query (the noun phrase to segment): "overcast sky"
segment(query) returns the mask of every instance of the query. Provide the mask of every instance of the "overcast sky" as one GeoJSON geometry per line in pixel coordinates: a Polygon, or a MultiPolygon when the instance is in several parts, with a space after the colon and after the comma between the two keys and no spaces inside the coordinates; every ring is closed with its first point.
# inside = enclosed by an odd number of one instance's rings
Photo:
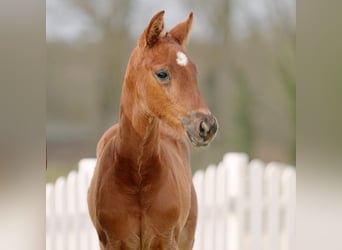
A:
{"type": "MultiPolygon", "coordinates": [[[[72,42],[80,38],[89,41],[96,41],[101,38],[101,30],[97,28],[89,17],[67,0],[46,0],[46,37],[47,41],[57,40],[67,42],[72,42]]],[[[165,28],[167,29],[181,21],[186,19],[190,10],[185,9],[180,0],[166,1],[162,3],[158,0],[134,0],[130,14],[130,22],[129,26],[131,34],[136,37],[143,31],[151,17],[157,12],[162,9],[166,9],[165,20],[165,28]]],[[[236,36],[244,36],[248,31],[246,24],[248,19],[252,19],[259,22],[261,26],[267,26],[266,18],[271,8],[269,6],[270,1],[278,1],[276,0],[240,0],[233,1],[232,12],[232,30],[236,36]]],[[[192,37],[205,38],[204,33],[208,36],[209,28],[202,17],[201,10],[195,10],[195,23],[192,37]]],[[[95,2],[101,14],[105,15],[111,0],[98,0],[95,2]]],[[[293,12],[292,14],[295,18],[295,0],[277,0],[288,6],[289,10],[293,12]]]]}

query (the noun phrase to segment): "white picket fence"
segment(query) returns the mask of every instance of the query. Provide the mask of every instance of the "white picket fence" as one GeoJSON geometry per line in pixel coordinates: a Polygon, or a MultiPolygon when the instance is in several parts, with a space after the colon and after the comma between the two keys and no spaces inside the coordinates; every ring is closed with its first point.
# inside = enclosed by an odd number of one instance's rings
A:
{"type": "MultiPolygon", "coordinates": [[[[194,250],[294,250],[296,191],[296,173],[294,168],[280,163],[270,163],[266,165],[258,160],[248,161],[247,155],[240,153],[228,153],[217,166],[211,165],[205,170],[196,172],[193,179],[198,198],[199,211],[194,250]]],[[[99,250],[97,235],[89,219],[86,199],[88,186],[96,163],[96,159],[81,159],[78,171],[72,171],[66,178],[62,177],[58,178],[55,184],[46,184],[46,250],[99,250]]]]}

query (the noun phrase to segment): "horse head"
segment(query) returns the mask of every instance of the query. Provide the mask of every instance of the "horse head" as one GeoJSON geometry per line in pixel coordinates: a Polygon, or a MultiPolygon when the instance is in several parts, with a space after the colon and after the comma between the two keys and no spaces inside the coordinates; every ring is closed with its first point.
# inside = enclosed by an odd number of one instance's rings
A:
{"type": "Polygon", "coordinates": [[[209,144],[215,136],[218,127],[216,118],[210,112],[198,88],[197,75],[196,67],[185,50],[184,45],[186,41],[193,22],[193,13],[190,13],[186,21],[180,23],[167,32],[163,32],[164,26],[164,11],[161,11],[152,18],[149,24],[140,37],[137,45],[132,54],[128,64],[125,82],[127,88],[136,92],[135,97],[136,101],[148,116],[157,118],[175,130],[187,136],[192,144],[196,146],[204,146],[209,144]]]}

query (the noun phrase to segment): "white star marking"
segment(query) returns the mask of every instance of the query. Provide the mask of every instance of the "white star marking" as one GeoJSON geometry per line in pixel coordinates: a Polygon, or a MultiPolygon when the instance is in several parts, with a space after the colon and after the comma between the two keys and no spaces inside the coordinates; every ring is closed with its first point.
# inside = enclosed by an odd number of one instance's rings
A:
{"type": "Polygon", "coordinates": [[[177,60],[176,58],[177,64],[178,64],[182,66],[186,66],[188,63],[188,59],[186,55],[182,52],[178,51],[180,52],[177,52],[177,60]]]}

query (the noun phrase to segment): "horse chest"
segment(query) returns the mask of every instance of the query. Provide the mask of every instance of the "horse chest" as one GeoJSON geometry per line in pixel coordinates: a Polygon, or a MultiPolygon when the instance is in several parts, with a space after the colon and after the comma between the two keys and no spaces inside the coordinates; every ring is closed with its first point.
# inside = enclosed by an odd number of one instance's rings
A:
{"type": "Polygon", "coordinates": [[[99,220],[107,234],[117,239],[140,238],[147,240],[156,237],[160,234],[168,234],[173,235],[175,230],[180,230],[184,225],[190,209],[191,188],[188,175],[176,170],[180,167],[178,166],[165,166],[155,162],[154,165],[143,165],[142,168],[149,168],[149,171],[144,171],[140,185],[141,186],[133,185],[135,177],[128,182],[127,175],[122,175],[127,179],[123,180],[104,179],[102,184],[103,190],[99,191],[102,195],[100,204],[101,211],[99,220]]]}

